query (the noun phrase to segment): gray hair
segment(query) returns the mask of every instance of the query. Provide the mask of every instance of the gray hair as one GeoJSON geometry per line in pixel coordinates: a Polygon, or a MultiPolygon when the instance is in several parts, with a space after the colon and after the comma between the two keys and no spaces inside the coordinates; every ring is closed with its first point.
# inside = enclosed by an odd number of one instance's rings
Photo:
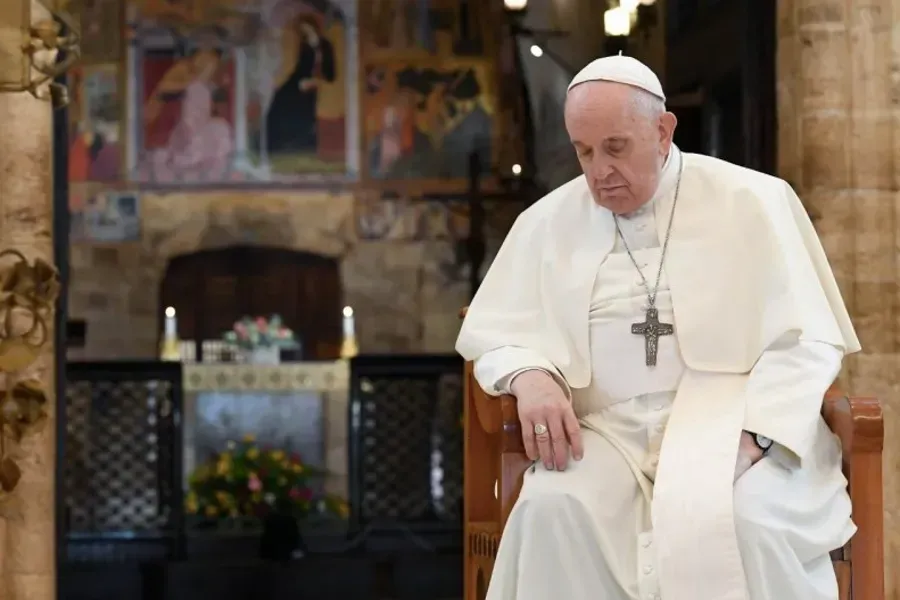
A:
{"type": "Polygon", "coordinates": [[[666,111],[665,101],[651,93],[639,88],[634,88],[632,96],[632,105],[635,110],[650,120],[658,120],[666,111]]]}

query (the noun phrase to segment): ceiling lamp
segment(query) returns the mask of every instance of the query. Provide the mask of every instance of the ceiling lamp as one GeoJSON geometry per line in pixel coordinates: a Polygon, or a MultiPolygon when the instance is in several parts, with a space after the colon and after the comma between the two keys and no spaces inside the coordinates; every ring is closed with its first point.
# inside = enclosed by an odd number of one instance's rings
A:
{"type": "Polygon", "coordinates": [[[637,11],[639,5],[642,3],[641,0],[620,0],[619,7],[626,10],[631,13],[633,13],[637,11]]]}
{"type": "Polygon", "coordinates": [[[504,6],[506,10],[511,13],[519,13],[524,12],[527,8],[528,4],[528,0],[504,0],[504,6]]]}
{"type": "Polygon", "coordinates": [[[626,8],[619,6],[619,7],[607,10],[604,14],[604,27],[606,35],[612,37],[621,37],[628,36],[631,31],[631,12],[626,8]]]}

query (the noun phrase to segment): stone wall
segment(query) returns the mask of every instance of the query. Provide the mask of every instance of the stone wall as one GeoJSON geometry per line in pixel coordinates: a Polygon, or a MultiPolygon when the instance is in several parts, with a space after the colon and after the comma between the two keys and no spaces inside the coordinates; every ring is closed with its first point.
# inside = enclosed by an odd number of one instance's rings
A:
{"type": "Polygon", "coordinates": [[[900,162],[898,88],[900,15],[893,0],[871,0],[855,3],[820,0],[804,2],[778,0],[778,67],[779,174],[793,184],[813,216],[864,349],[846,361],[841,384],[849,393],[879,397],[884,406],[885,422],[884,477],[887,599],[900,600],[900,581],[896,568],[900,547],[900,330],[897,317],[900,294],[898,275],[900,162]]]}
{"type": "MultiPolygon", "coordinates": [[[[451,352],[458,329],[457,311],[469,300],[466,262],[460,244],[468,234],[467,204],[403,200],[384,200],[343,193],[277,191],[145,194],[140,197],[141,235],[138,242],[111,244],[73,244],[71,251],[70,319],[84,319],[87,324],[86,347],[68,350],[70,359],[153,358],[157,356],[159,286],[170,258],[198,251],[235,245],[264,245],[314,253],[340,259],[344,298],[356,311],[358,340],[361,352],[451,352]]],[[[521,207],[510,203],[492,207],[488,234],[489,256],[493,254],[521,207]]]]}

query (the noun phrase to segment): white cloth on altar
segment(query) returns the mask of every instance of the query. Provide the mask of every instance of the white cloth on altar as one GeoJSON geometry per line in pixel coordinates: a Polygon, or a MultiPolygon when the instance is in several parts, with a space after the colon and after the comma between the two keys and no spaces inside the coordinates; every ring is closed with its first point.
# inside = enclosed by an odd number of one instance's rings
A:
{"type": "MultiPolygon", "coordinates": [[[[643,337],[631,334],[630,324],[643,320],[648,294],[620,240],[597,271],[589,309],[589,332],[592,375],[590,386],[569,391],[584,434],[585,457],[564,472],[547,471],[540,464],[527,473],[520,498],[506,526],[487,596],[488,600],[596,600],[661,600],[651,514],[653,485],[668,417],[685,367],[678,345],[677,324],[664,271],[657,299],[660,321],[675,324],[675,335],[660,337],[657,367],[645,366],[643,337]]],[[[815,440],[802,468],[794,467],[781,447],[744,474],[734,487],[735,526],[751,600],[837,600],[837,587],[828,551],[843,545],[854,532],[837,439],[818,418],[815,440]]],[[[772,362],[774,371],[787,359],[805,366],[801,393],[820,399],[839,369],[843,352],[837,348],[820,342],[796,342],[789,340],[764,354],[762,360],[772,362]]],[[[653,286],[661,257],[652,204],[621,221],[622,232],[645,276],[653,286]]],[[[521,371],[522,348],[506,347],[491,351],[476,360],[476,374],[482,388],[505,390],[512,376],[521,371]]],[[[750,388],[767,389],[766,368],[755,372],[750,388]]]]}

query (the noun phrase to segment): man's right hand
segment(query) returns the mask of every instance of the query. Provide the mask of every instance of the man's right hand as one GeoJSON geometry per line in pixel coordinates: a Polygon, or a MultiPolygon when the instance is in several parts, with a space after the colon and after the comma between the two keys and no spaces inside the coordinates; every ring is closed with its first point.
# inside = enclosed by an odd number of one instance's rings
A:
{"type": "Polygon", "coordinates": [[[530,370],[519,374],[513,379],[510,390],[517,399],[518,414],[520,419],[525,450],[531,460],[541,460],[547,470],[563,470],[567,467],[570,454],[576,460],[583,458],[583,448],[580,427],[572,407],[558,383],[544,370],[530,370]],[[542,425],[540,434],[535,432],[535,427],[542,425]]]}

